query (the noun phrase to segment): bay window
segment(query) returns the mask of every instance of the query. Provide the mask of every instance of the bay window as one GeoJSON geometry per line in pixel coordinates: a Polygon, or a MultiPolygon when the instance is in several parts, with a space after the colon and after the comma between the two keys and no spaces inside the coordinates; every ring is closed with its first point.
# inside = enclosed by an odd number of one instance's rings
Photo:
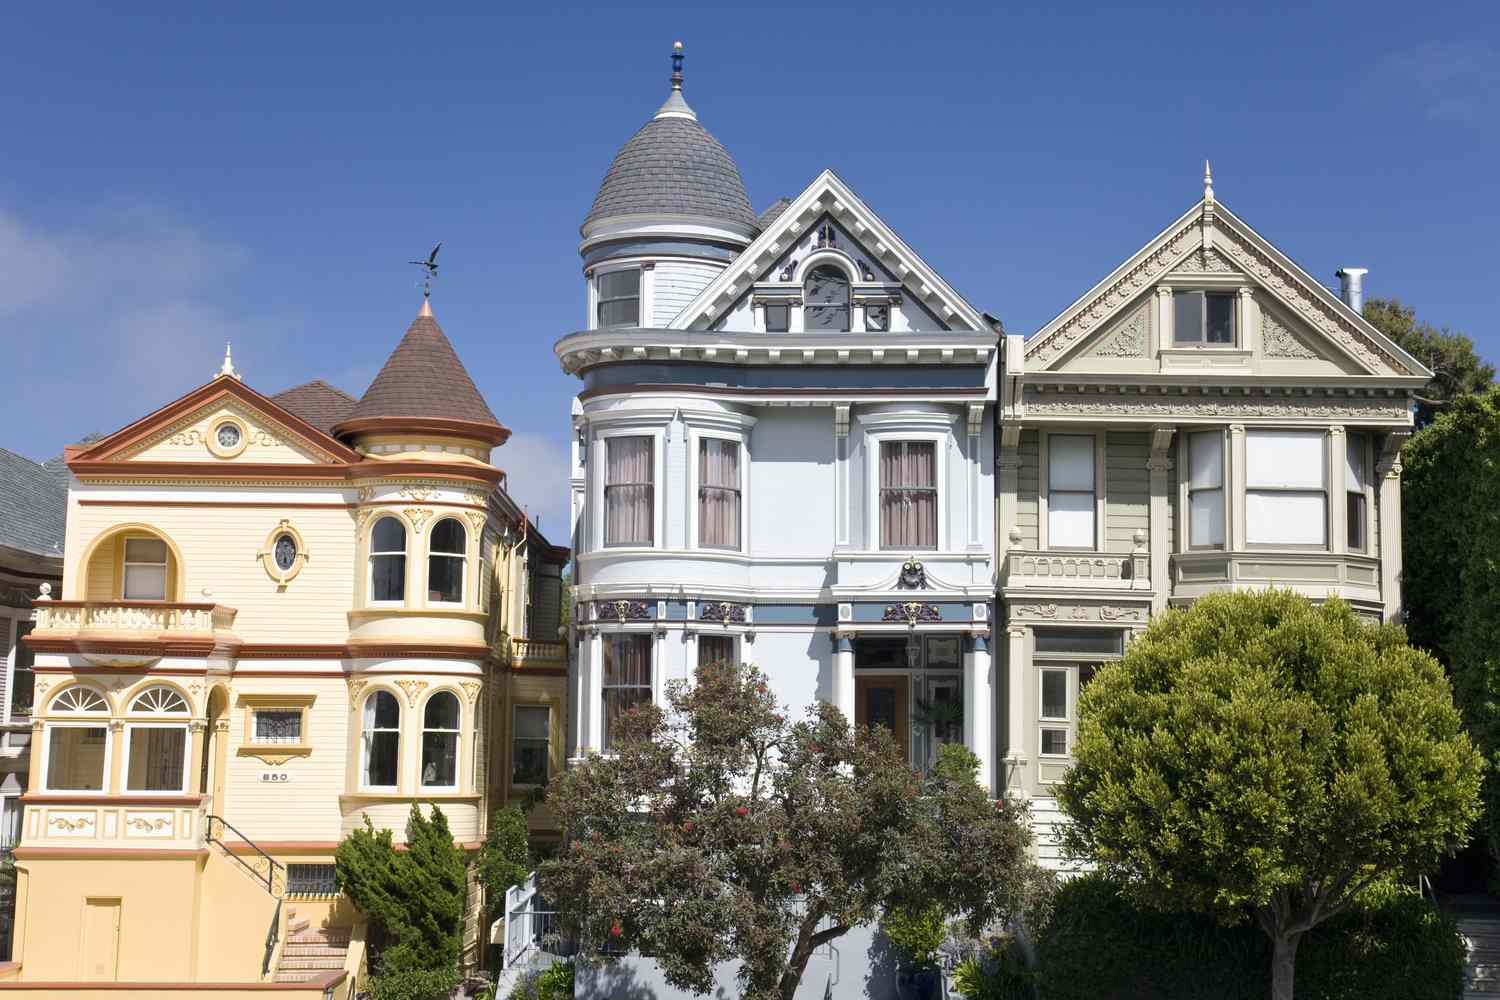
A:
{"type": "Polygon", "coordinates": [[[651,703],[653,696],[651,650],[652,637],[648,634],[608,635],[603,646],[604,661],[602,682],[603,696],[604,749],[608,750],[613,742],[613,733],[618,720],[636,706],[651,703]]]}
{"type": "Polygon", "coordinates": [[[728,440],[704,438],[699,440],[699,502],[698,521],[700,546],[739,550],[741,534],[740,443],[728,440]]]}
{"type": "Polygon", "coordinates": [[[641,271],[638,267],[599,273],[596,279],[597,300],[596,323],[597,328],[640,325],[641,271]]]}
{"type": "Polygon", "coordinates": [[[1225,544],[1225,520],[1223,438],[1222,432],[1216,430],[1188,434],[1189,472],[1188,494],[1189,522],[1189,545],[1193,548],[1223,548],[1225,544]]]}
{"type": "Polygon", "coordinates": [[[606,445],[606,480],[604,488],[604,545],[652,545],[654,537],[654,442],[650,436],[621,436],[608,438],[606,445]]]}
{"type": "Polygon", "coordinates": [[[457,784],[457,759],[460,730],[460,707],[457,697],[449,691],[435,693],[427,702],[423,715],[421,784],[425,788],[454,788],[457,784]]]}
{"type": "Polygon", "coordinates": [[[109,707],[101,694],[80,685],[72,685],[56,695],[48,706],[48,714],[60,720],[47,722],[46,757],[44,787],[50,791],[104,791],[108,767],[109,731],[108,721],[109,707]]]}
{"type": "Polygon", "coordinates": [[[1096,547],[1096,508],[1095,437],[1091,435],[1052,434],[1047,437],[1048,459],[1048,548],[1092,549],[1096,547]]]}
{"type": "Polygon", "coordinates": [[[931,441],[886,441],[880,443],[879,497],[880,503],[880,546],[884,549],[937,549],[938,501],[936,443],[931,441]]]}
{"type": "Polygon", "coordinates": [[[362,740],[362,786],[367,789],[393,789],[398,785],[400,745],[400,708],[396,697],[388,691],[376,691],[365,700],[363,711],[362,740]]]}
{"type": "Polygon", "coordinates": [[[1327,546],[1326,434],[1320,430],[1252,430],[1246,432],[1246,541],[1252,545],[1327,546]]]}
{"type": "Polygon", "coordinates": [[[1347,548],[1351,551],[1365,552],[1368,546],[1367,453],[1367,437],[1361,433],[1349,433],[1346,439],[1346,508],[1347,548]]]}

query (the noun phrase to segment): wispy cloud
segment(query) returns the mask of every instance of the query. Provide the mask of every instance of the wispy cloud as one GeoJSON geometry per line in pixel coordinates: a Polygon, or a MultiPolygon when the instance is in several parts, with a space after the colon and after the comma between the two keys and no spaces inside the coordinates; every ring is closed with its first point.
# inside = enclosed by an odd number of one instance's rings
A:
{"type": "Polygon", "coordinates": [[[549,541],[558,545],[569,545],[570,510],[569,479],[571,458],[567,439],[517,431],[503,446],[494,452],[492,461],[507,472],[507,487],[513,499],[526,508],[533,520],[540,518],[540,528],[549,541]]]}
{"type": "Polygon", "coordinates": [[[1406,89],[1408,94],[1429,119],[1471,125],[1493,122],[1496,104],[1500,97],[1500,48],[1479,42],[1462,41],[1442,43],[1429,42],[1389,55],[1387,64],[1406,89]]]}

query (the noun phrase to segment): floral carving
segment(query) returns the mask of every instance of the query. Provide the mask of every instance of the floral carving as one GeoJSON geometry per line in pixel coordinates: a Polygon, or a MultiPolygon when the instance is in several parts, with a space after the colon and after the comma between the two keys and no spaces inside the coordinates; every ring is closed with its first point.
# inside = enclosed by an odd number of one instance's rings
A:
{"type": "Polygon", "coordinates": [[[1059,608],[1054,602],[1040,605],[1028,606],[1018,606],[1015,610],[1018,615],[1048,619],[1054,619],[1058,616],[1059,608]]]}
{"type": "Polygon", "coordinates": [[[87,815],[79,816],[73,819],[52,814],[49,818],[49,825],[68,832],[74,832],[84,830],[94,826],[94,817],[87,815]]]}
{"type": "Polygon", "coordinates": [[[1238,270],[1233,263],[1216,250],[1207,248],[1201,248],[1188,256],[1172,273],[1233,273],[1238,270]]]}
{"type": "Polygon", "coordinates": [[[433,513],[431,510],[422,508],[406,508],[402,511],[413,524],[414,531],[420,535],[426,522],[431,518],[433,513]]]}
{"type": "Polygon", "coordinates": [[[1288,397],[1283,399],[1225,396],[1209,397],[1186,397],[1057,393],[1043,393],[1028,391],[1025,396],[1028,415],[1038,416],[1050,414],[1124,416],[1158,419],[1178,416],[1267,417],[1288,417],[1405,419],[1408,411],[1405,399],[1351,398],[1315,402],[1305,397],[1288,397]]]}
{"type": "Polygon", "coordinates": [[[362,679],[352,679],[347,681],[351,704],[357,703],[360,695],[369,682],[362,679]]]}
{"type": "Polygon", "coordinates": [[[938,622],[942,620],[939,609],[935,605],[919,602],[906,602],[899,604],[887,605],[884,610],[881,621],[888,622],[906,621],[909,625],[914,625],[920,622],[938,622]]]}
{"type": "Polygon", "coordinates": [[[360,486],[356,492],[357,500],[361,503],[369,502],[375,496],[375,491],[373,487],[369,486],[360,486]]]}
{"type": "Polygon", "coordinates": [[[166,819],[158,818],[153,820],[149,820],[138,817],[132,817],[126,822],[127,827],[141,830],[145,832],[151,832],[166,829],[171,824],[166,819]]]}
{"type": "Polygon", "coordinates": [[[473,705],[482,689],[482,683],[475,681],[467,681],[460,684],[467,697],[468,702],[473,705]]]}
{"type": "Polygon", "coordinates": [[[1261,317],[1261,328],[1264,353],[1267,357],[1303,359],[1314,359],[1319,356],[1303,344],[1291,331],[1269,312],[1262,310],[1261,317]]]}
{"type": "Polygon", "coordinates": [[[416,485],[405,485],[400,488],[400,494],[410,500],[421,502],[432,499],[438,493],[435,489],[428,487],[416,485]]]}
{"type": "Polygon", "coordinates": [[[727,625],[731,623],[744,624],[746,620],[746,606],[724,602],[704,602],[699,609],[699,619],[703,621],[716,621],[727,625]]]}
{"type": "Polygon", "coordinates": [[[203,432],[198,428],[189,428],[174,434],[168,439],[173,446],[195,446],[205,444],[205,438],[203,432]]]}
{"type": "Polygon", "coordinates": [[[1124,357],[1131,358],[1146,356],[1146,339],[1147,311],[1145,306],[1135,312],[1130,319],[1100,343],[1091,354],[1100,357],[1124,357]]]}
{"type": "Polygon", "coordinates": [[[617,600],[610,602],[595,602],[595,613],[596,619],[602,619],[608,617],[615,617],[620,625],[630,621],[644,621],[651,620],[647,604],[641,601],[617,600]]]}
{"type": "Polygon", "coordinates": [[[483,530],[487,520],[487,513],[480,511],[470,511],[465,513],[476,534],[483,530]]]}
{"type": "Polygon", "coordinates": [[[1106,605],[1100,608],[1100,619],[1107,621],[1126,620],[1139,621],[1142,617],[1142,608],[1118,608],[1106,605]]]}
{"type": "Polygon", "coordinates": [[[426,681],[407,679],[394,682],[406,693],[408,701],[410,707],[414,708],[420,695],[428,686],[426,681]]]}

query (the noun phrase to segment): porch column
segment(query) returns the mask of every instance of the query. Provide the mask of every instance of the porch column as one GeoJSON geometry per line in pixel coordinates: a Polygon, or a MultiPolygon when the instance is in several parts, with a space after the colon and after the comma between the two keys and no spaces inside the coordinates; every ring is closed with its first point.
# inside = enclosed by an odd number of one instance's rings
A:
{"type": "Polygon", "coordinates": [[[583,680],[580,686],[584,695],[578,711],[584,726],[579,731],[585,735],[579,752],[601,752],[603,748],[603,717],[602,688],[603,658],[602,647],[605,637],[594,630],[585,639],[586,649],[580,659],[586,664],[583,680]]]}
{"type": "Polygon", "coordinates": [[[1402,466],[1400,452],[1410,431],[1387,433],[1375,469],[1379,485],[1379,507],[1380,529],[1379,548],[1381,583],[1381,594],[1384,604],[1384,620],[1390,622],[1404,622],[1404,608],[1401,589],[1402,557],[1401,540],[1402,507],[1401,502],[1401,482],[1402,466]]]}
{"type": "Polygon", "coordinates": [[[1025,653],[1026,627],[1013,623],[1007,629],[1006,667],[1007,671],[1007,716],[1005,796],[1009,798],[1025,797],[1026,791],[1022,773],[1027,763],[1025,752],[1025,736],[1028,729],[1025,694],[1025,675],[1029,666],[1025,653]]]}
{"type": "Polygon", "coordinates": [[[1152,444],[1147,466],[1149,473],[1149,489],[1148,538],[1150,562],[1150,586],[1152,590],[1152,614],[1165,610],[1170,592],[1169,503],[1169,488],[1168,473],[1172,470],[1171,445],[1177,428],[1168,426],[1160,426],[1152,428],[1152,444]]]}
{"type": "Polygon", "coordinates": [[[978,781],[991,795],[995,794],[993,759],[994,748],[993,723],[995,704],[992,677],[992,662],[988,646],[988,631],[976,630],[969,637],[970,648],[966,655],[964,701],[965,709],[963,714],[966,746],[979,758],[978,781]]]}
{"type": "Polygon", "coordinates": [[[846,631],[836,631],[833,635],[835,650],[832,691],[834,704],[844,715],[849,724],[853,726],[856,711],[855,694],[853,635],[846,631]]]}
{"type": "Polygon", "coordinates": [[[1328,428],[1328,451],[1325,474],[1327,480],[1329,551],[1335,554],[1344,554],[1347,549],[1347,509],[1346,494],[1347,440],[1344,425],[1333,425],[1328,428]]]}
{"type": "Polygon", "coordinates": [[[1246,547],[1247,525],[1245,513],[1246,477],[1246,427],[1241,424],[1231,424],[1229,428],[1229,481],[1226,493],[1226,540],[1231,551],[1243,551],[1246,547]]]}

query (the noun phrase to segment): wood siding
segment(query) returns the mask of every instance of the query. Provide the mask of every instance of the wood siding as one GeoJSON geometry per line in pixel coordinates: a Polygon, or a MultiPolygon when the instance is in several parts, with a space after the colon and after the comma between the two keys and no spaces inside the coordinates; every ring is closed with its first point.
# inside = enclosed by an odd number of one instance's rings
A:
{"type": "Polygon", "coordinates": [[[652,323],[657,327],[665,327],[709,284],[722,268],[718,265],[688,261],[660,261],[655,265],[652,310],[652,323]]]}
{"type": "MultiPolygon", "coordinates": [[[[1039,477],[1039,433],[1033,430],[1022,431],[1018,448],[1019,464],[1017,474],[1016,526],[1021,532],[1020,548],[1035,550],[1039,544],[1039,504],[1038,499],[1039,477]]],[[[1008,532],[1011,526],[1002,526],[1002,530],[1008,532]]]]}
{"type": "Polygon", "coordinates": [[[1147,434],[1142,432],[1123,432],[1109,431],[1106,436],[1106,500],[1104,550],[1111,552],[1130,552],[1135,548],[1134,535],[1137,530],[1147,532],[1149,545],[1149,471],[1147,467],[1150,446],[1147,434]]]}

